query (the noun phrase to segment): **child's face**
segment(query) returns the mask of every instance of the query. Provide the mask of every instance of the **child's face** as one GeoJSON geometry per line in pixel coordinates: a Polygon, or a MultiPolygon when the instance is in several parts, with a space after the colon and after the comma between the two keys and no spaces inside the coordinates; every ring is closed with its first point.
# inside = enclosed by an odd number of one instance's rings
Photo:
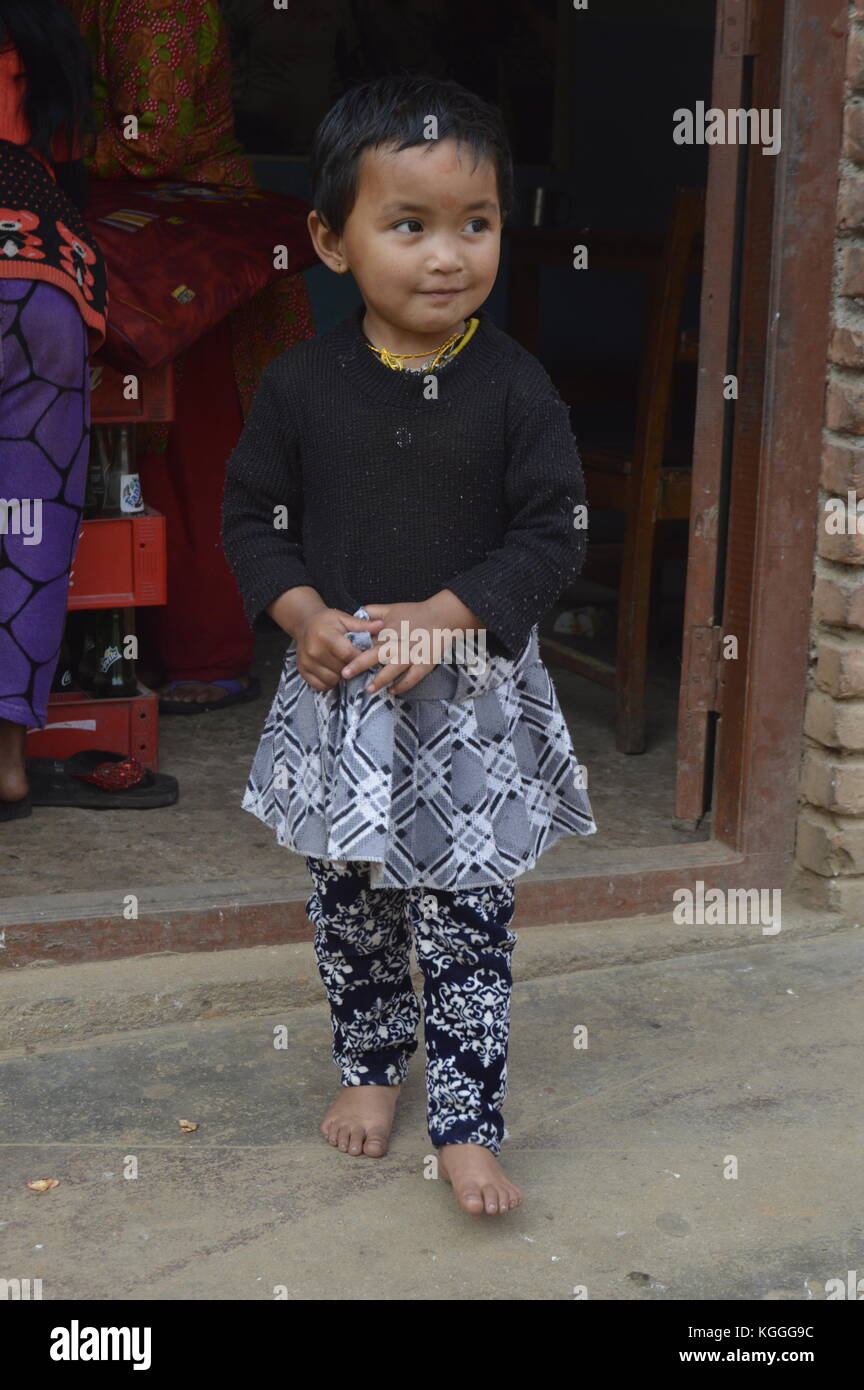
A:
{"type": "Polygon", "coordinates": [[[396,152],[391,148],[365,149],[361,157],[358,196],[341,237],[326,244],[351,269],[368,309],[379,321],[408,335],[443,337],[486,300],[494,284],[500,257],[501,220],[495,168],[490,160],[479,161],[473,169],[474,151],[448,138],[396,152]],[[429,293],[437,290],[456,291],[445,294],[429,293]]]}

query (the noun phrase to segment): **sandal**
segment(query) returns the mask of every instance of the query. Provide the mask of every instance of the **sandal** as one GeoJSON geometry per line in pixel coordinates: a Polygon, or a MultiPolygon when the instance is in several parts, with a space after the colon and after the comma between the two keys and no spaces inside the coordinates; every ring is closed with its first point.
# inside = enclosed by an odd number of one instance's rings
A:
{"type": "MultiPolygon", "coordinates": [[[[186,701],[166,699],[164,693],[160,695],[158,708],[160,714],[171,714],[195,715],[226,708],[232,705],[253,700],[259,697],[261,692],[260,680],[253,675],[249,680],[248,686],[243,685],[242,678],[222,678],[204,681],[200,683],[220,686],[226,690],[226,696],[216,701],[186,701]]],[[[192,678],[171,681],[164,687],[164,691],[170,691],[181,685],[189,684],[192,678]]]]}
{"type": "Polygon", "coordinates": [[[0,801],[0,823],[26,817],[32,814],[32,802],[29,790],[23,797],[15,800],[0,801]]]}
{"type": "Polygon", "coordinates": [[[83,809],[148,809],[175,804],[179,795],[178,780],[169,774],[149,772],[135,757],[105,750],[84,750],[67,759],[29,758],[26,765],[30,788],[29,795],[33,806],[72,806],[83,809]]]}

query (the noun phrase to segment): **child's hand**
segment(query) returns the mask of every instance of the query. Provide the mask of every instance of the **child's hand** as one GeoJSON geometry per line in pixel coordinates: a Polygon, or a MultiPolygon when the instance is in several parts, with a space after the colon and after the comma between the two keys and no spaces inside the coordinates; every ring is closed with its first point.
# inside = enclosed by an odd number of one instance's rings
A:
{"type": "Polygon", "coordinates": [[[320,691],[331,689],[339,683],[341,669],[358,650],[345,633],[352,631],[369,631],[373,638],[383,625],[381,618],[362,619],[335,608],[322,607],[316,610],[298,624],[295,635],[297,645],[296,658],[297,668],[305,681],[314,689],[320,691]]]}
{"type": "MultiPolygon", "coordinates": [[[[408,640],[404,654],[405,661],[386,663],[365,688],[375,692],[393,682],[389,693],[405,693],[436,667],[438,662],[421,664],[410,661],[410,649],[425,636],[426,640],[423,644],[430,652],[434,652],[433,637],[434,629],[431,611],[427,604],[422,603],[363,604],[371,619],[380,621],[380,629],[391,634],[384,640],[388,645],[401,642],[403,622],[407,622],[408,640]]],[[[383,660],[381,650],[385,644],[380,640],[380,631],[377,637],[373,636],[373,646],[367,651],[358,653],[340,670],[343,676],[350,677],[370,668],[383,660]]]]}

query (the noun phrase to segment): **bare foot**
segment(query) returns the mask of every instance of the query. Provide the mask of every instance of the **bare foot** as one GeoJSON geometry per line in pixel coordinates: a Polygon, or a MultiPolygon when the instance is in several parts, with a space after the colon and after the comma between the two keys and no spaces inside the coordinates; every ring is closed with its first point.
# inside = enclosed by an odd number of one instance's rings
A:
{"type": "Polygon", "coordinates": [[[386,1153],[401,1084],[379,1086],[373,1085],[345,1086],[327,1111],[320,1125],[320,1131],[330,1144],[354,1155],[364,1154],[380,1158],[386,1153]]]}
{"type": "Polygon", "coordinates": [[[507,1179],[493,1151],[477,1143],[443,1145],[438,1151],[440,1170],[451,1183],[461,1206],[469,1213],[503,1214],[522,1204],[523,1190],[507,1179]]]}
{"type": "MultiPolygon", "coordinates": [[[[225,698],[226,692],[223,687],[205,682],[191,681],[184,681],[171,689],[167,689],[168,683],[157,689],[157,693],[167,699],[179,701],[185,703],[214,703],[225,698]]],[[[248,689],[250,682],[249,676],[238,678],[241,682],[243,688],[248,689]]]]}

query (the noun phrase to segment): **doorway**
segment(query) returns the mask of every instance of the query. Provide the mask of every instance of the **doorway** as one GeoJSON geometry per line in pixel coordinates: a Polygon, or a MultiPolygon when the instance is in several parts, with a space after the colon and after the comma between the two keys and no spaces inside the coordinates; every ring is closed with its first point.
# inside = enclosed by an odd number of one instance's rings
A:
{"type": "MultiPolygon", "coordinates": [[[[508,281],[514,244],[578,230],[590,256],[621,235],[668,252],[676,188],[703,190],[704,218],[697,283],[682,289],[682,323],[660,318],[692,389],[692,413],[670,402],[661,423],[690,438],[689,508],[685,524],[668,528],[668,560],[658,567],[650,554],[653,618],[649,647],[644,751],[617,748],[614,686],[549,661],[596,812],[598,835],[562,838],[519,886],[523,923],[594,919],[667,909],[682,882],[761,887],[784,882],[793,841],[795,769],[806,666],[809,565],[793,564],[784,537],[813,533],[821,391],[797,368],[825,348],[842,85],[842,44],[828,0],[623,0],[610,14],[528,1],[510,8],[507,25],[493,6],[407,5],[389,25],[386,4],[317,6],[305,83],[295,83],[293,135],[299,146],[333,99],[332,87],[410,63],[454,77],[501,104],[513,133],[520,202],[489,310],[505,330],[515,305],[508,281]],[[672,111],[710,107],[783,109],[785,147],[777,159],[747,144],[674,143],[672,111]],[[819,88],[819,129],[808,123],[807,101],[819,88]],[[800,264],[780,255],[793,238],[804,250],[800,264]]],[[[129,819],[115,812],[87,819],[59,810],[43,826],[38,910],[32,900],[33,827],[11,827],[22,851],[4,916],[25,959],[96,959],[157,949],[192,950],[306,937],[306,867],[238,808],[245,778],[282,659],[282,638],[260,638],[256,658],[263,700],[208,717],[162,721],[162,765],[182,782],[178,805],[129,819]],[[135,879],[138,916],[117,926],[117,899],[135,879]]],[[[576,438],[592,392],[578,382],[587,361],[613,417],[626,388],[639,427],[641,348],[652,305],[650,287],[637,304],[625,274],[600,272],[576,282],[570,259],[540,276],[536,305],[539,359],[574,397],[570,412],[576,438]]],[[[614,656],[616,577],[613,549],[626,550],[627,536],[612,508],[597,508],[588,536],[599,548],[599,563],[543,622],[547,640],[600,662],[614,656]]],[[[263,186],[305,194],[306,155],[291,147],[266,101],[256,98],[254,52],[244,53],[250,5],[221,0],[234,47],[237,125],[263,186]]],[[[350,287],[319,267],[307,273],[319,332],[351,311],[350,287]]],[[[302,12],[291,43],[302,48],[302,12]]]]}

